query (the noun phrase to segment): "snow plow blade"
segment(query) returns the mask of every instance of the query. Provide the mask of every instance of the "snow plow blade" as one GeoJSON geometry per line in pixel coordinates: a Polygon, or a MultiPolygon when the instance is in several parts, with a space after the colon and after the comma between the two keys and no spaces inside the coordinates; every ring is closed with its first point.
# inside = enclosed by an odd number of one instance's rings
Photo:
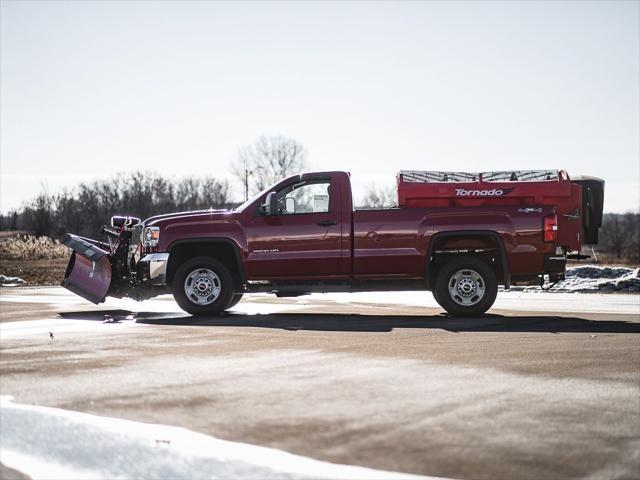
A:
{"type": "Polygon", "coordinates": [[[73,252],[66,270],[62,286],[74,293],[96,304],[104,301],[111,283],[111,266],[109,260],[109,252],[100,247],[99,242],[71,234],[66,234],[62,243],[71,248],[73,252]]]}

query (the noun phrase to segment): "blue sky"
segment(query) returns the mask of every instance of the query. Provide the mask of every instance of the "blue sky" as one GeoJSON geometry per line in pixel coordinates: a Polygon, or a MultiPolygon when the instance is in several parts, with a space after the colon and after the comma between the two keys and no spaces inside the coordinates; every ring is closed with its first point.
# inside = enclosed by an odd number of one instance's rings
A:
{"type": "Polygon", "coordinates": [[[1,1],[0,130],[1,211],[12,209],[45,187],[51,191],[118,172],[143,169],[174,176],[205,174],[231,178],[229,164],[236,159],[238,150],[261,135],[282,134],[296,138],[307,147],[313,168],[350,170],[357,196],[371,183],[391,187],[399,169],[450,170],[486,170],[554,168],[603,177],[607,182],[605,211],[639,210],[640,202],[640,3],[636,1],[366,2],[105,2],[1,1]]]}

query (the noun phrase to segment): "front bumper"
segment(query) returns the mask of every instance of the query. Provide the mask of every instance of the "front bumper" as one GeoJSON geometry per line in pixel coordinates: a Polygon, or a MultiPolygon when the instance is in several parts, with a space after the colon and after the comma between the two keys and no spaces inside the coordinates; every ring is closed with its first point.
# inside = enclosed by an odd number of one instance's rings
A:
{"type": "Polygon", "coordinates": [[[169,253],[150,253],[152,254],[147,254],[140,259],[136,265],[136,272],[139,281],[147,285],[166,285],[166,276],[169,259],[169,253]]]}

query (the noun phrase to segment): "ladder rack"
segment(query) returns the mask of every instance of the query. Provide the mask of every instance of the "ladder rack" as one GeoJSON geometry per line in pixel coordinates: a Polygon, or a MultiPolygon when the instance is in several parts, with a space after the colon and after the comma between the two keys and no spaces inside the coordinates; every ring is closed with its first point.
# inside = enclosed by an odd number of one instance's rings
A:
{"type": "Polygon", "coordinates": [[[449,183],[453,182],[457,183],[484,182],[526,182],[557,181],[560,179],[567,179],[565,172],[556,170],[523,170],[484,172],[473,173],[469,172],[424,171],[410,170],[400,171],[400,180],[405,182],[416,183],[449,183]]]}

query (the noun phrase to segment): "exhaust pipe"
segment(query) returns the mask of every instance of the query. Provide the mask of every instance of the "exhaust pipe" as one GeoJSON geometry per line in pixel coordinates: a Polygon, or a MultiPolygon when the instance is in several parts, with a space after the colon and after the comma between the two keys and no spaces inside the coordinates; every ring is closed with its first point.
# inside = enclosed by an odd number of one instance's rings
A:
{"type": "Polygon", "coordinates": [[[63,287],[95,304],[102,303],[105,299],[111,283],[112,273],[109,258],[109,251],[101,247],[105,246],[97,241],[71,234],[66,234],[62,243],[73,250],[62,284],[63,287]]]}

